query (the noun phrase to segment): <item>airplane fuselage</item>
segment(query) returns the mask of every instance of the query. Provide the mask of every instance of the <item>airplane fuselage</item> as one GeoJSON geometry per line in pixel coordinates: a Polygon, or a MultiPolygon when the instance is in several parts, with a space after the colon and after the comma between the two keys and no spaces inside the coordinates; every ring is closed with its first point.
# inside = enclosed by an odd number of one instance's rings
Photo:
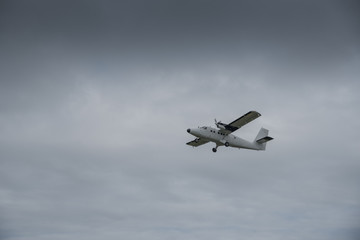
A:
{"type": "Polygon", "coordinates": [[[221,146],[225,145],[227,147],[231,147],[248,149],[257,150],[263,150],[260,143],[254,142],[250,142],[232,134],[226,134],[221,131],[221,130],[210,127],[203,126],[205,127],[203,127],[188,129],[187,128],[187,132],[199,138],[216,143],[217,146],[221,146]]]}

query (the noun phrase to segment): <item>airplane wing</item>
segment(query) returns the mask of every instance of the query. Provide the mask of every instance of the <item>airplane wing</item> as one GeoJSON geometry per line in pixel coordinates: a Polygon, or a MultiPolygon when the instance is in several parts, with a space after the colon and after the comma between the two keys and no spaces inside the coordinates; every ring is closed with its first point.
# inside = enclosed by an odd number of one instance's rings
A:
{"type": "Polygon", "coordinates": [[[219,131],[221,131],[226,134],[232,133],[248,123],[252,121],[261,116],[261,114],[255,111],[250,111],[239,118],[228,124],[226,124],[220,123],[226,128],[219,131]]]}
{"type": "Polygon", "coordinates": [[[196,139],[190,142],[186,143],[188,145],[195,147],[208,143],[210,141],[200,138],[196,138],[196,139]]]}

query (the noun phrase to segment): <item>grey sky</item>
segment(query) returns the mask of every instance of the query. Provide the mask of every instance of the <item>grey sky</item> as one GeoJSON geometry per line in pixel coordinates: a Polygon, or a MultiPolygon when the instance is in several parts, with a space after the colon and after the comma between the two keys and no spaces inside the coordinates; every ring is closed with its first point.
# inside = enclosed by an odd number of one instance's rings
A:
{"type": "Polygon", "coordinates": [[[0,6],[0,239],[59,239],[335,239],[360,239],[360,162],[359,139],[360,13],[360,5],[355,1],[276,1],[1,1],[0,6]],[[250,110],[258,110],[263,116],[235,133],[252,140],[260,127],[267,127],[275,140],[269,143],[265,152],[219,148],[215,155],[210,144],[194,149],[184,144],[193,139],[185,130],[189,127],[213,124],[214,117],[227,123],[250,110]]]}

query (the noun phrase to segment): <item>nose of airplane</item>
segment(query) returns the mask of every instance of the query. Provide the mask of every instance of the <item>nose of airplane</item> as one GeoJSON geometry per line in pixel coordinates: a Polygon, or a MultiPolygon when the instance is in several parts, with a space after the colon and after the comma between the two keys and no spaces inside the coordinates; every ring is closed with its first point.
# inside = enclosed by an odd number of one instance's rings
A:
{"type": "Polygon", "coordinates": [[[187,129],[187,132],[190,133],[190,129],[187,129]]]}

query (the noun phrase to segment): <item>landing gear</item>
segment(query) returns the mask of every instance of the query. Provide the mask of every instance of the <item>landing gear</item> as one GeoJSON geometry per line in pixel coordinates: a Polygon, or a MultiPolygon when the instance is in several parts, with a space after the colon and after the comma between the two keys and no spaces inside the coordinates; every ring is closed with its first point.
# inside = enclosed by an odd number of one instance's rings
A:
{"type": "Polygon", "coordinates": [[[229,142],[225,142],[224,146],[225,144],[225,147],[229,147],[229,142]]]}
{"type": "Polygon", "coordinates": [[[218,145],[217,144],[215,148],[212,148],[212,150],[214,153],[217,152],[218,145]]]}

